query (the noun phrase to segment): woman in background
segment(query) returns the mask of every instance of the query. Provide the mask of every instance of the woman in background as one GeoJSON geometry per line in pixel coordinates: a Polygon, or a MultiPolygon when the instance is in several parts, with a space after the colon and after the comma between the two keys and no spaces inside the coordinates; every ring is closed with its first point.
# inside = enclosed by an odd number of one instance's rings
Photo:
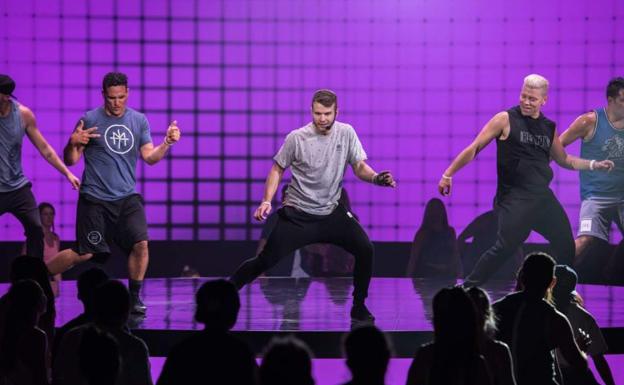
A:
{"type": "Polygon", "coordinates": [[[454,228],[449,225],[446,209],[441,199],[433,198],[427,202],[421,226],[415,234],[407,267],[406,277],[451,277],[456,278],[461,276],[461,267],[454,228]]]}

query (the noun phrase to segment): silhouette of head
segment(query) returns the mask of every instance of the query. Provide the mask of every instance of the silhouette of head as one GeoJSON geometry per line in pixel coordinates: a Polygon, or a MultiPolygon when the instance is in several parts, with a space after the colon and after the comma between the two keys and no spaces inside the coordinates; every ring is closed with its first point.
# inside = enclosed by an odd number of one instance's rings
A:
{"type": "Polygon", "coordinates": [[[448,228],[448,218],[445,206],[441,200],[437,198],[433,198],[427,202],[423,216],[423,220],[421,225],[421,229],[426,230],[435,230],[439,231],[448,228]]]}
{"type": "Polygon", "coordinates": [[[14,283],[20,280],[29,279],[36,281],[48,299],[47,304],[47,311],[51,313],[55,313],[54,299],[54,295],[51,288],[49,276],[47,268],[44,262],[41,258],[26,256],[19,256],[12,261],[10,269],[10,281],[14,283]]]}
{"type": "Polygon", "coordinates": [[[556,264],[553,258],[548,254],[541,252],[534,252],[529,254],[528,254],[523,263],[519,273],[519,280],[525,291],[539,293],[543,293],[552,285],[554,277],[554,269],[556,264]]]}
{"type": "Polygon", "coordinates": [[[475,306],[470,298],[464,289],[460,287],[454,287],[452,288],[443,288],[434,296],[433,303],[433,315],[434,335],[435,343],[450,349],[464,350],[477,349],[478,325],[475,306]]]}
{"type": "Polygon", "coordinates": [[[471,287],[467,292],[475,306],[478,322],[479,330],[483,330],[489,337],[493,337],[496,332],[496,321],[489,296],[487,292],[481,288],[477,287],[471,287]]]}
{"type": "Polygon", "coordinates": [[[229,281],[222,279],[205,282],[199,289],[196,294],[196,307],[195,318],[197,322],[205,324],[206,329],[230,330],[235,325],[240,307],[240,298],[235,286],[229,281]]]}
{"type": "Polygon", "coordinates": [[[15,318],[16,321],[26,324],[30,326],[35,326],[38,320],[38,316],[44,313],[46,308],[47,299],[41,287],[36,281],[29,279],[23,279],[12,284],[8,292],[9,309],[7,317],[15,318]]]}
{"type": "Polygon", "coordinates": [[[578,279],[576,272],[571,268],[565,265],[557,265],[555,268],[556,284],[553,289],[553,295],[556,306],[558,310],[565,312],[570,302],[574,299],[576,294],[575,290],[578,279]]]}
{"type": "Polygon", "coordinates": [[[370,325],[357,328],[350,332],[346,337],[343,344],[346,357],[346,362],[354,378],[360,379],[365,378],[377,379],[384,377],[387,369],[391,353],[390,347],[385,335],[375,326],[370,325]]]}
{"type": "Polygon", "coordinates": [[[113,328],[119,328],[124,326],[128,320],[130,308],[130,301],[128,289],[120,281],[114,280],[109,280],[96,289],[94,299],[94,319],[96,324],[113,328]]]}
{"type": "Polygon", "coordinates": [[[47,299],[39,284],[33,280],[29,279],[25,279],[13,283],[8,291],[7,298],[8,309],[4,319],[3,329],[1,333],[3,337],[0,341],[0,372],[5,372],[10,370],[15,367],[16,361],[17,351],[19,347],[21,337],[26,330],[34,328],[39,320],[39,316],[45,311],[47,299]]]}
{"type": "Polygon", "coordinates": [[[120,354],[118,342],[111,334],[101,330],[94,326],[90,326],[83,332],[79,348],[79,363],[80,371],[87,380],[89,385],[115,385],[118,376],[120,367],[120,354]]]}
{"type": "Polygon", "coordinates": [[[91,310],[94,300],[95,293],[97,288],[109,280],[109,276],[101,268],[94,267],[83,272],[78,276],[77,284],[78,294],[77,292],[78,299],[82,301],[86,309],[91,310]]]}
{"type": "Polygon", "coordinates": [[[274,337],[269,343],[263,357],[259,372],[261,385],[290,385],[294,384],[303,385],[313,385],[314,381],[312,374],[311,352],[304,342],[292,336],[286,337],[274,337]]]}

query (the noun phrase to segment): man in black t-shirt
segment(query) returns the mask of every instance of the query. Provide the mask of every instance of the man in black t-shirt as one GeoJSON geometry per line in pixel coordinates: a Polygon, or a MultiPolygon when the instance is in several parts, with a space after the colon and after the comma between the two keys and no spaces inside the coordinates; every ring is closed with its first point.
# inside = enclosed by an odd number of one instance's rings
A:
{"type": "Polygon", "coordinates": [[[470,286],[483,284],[528,237],[531,230],[535,230],[550,242],[555,255],[562,264],[571,263],[574,253],[574,242],[569,221],[565,212],[549,187],[553,175],[549,163],[551,158],[566,169],[610,171],[614,165],[612,161],[606,160],[600,161],[580,159],[566,153],[555,131],[555,123],[544,116],[541,109],[548,99],[548,81],[540,75],[532,74],[525,78],[519,100],[519,105],[496,114],[483,128],[472,143],[457,156],[443,174],[439,182],[438,189],[442,195],[450,195],[453,175],[476,157],[479,152],[495,139],[497,144],[497,172],[498,180],[495,207],[498,218],[497,242],[482,255],[473,270],[467,278],[465,284],[470,286]]]}

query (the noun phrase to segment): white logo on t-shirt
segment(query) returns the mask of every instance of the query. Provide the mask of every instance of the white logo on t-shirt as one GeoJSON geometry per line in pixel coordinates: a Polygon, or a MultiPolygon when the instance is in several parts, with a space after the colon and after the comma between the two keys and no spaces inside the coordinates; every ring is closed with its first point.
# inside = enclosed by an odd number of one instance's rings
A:
{"type": "Polygon", "coordinates": [[[112,151],[118,154],[124,154],[128,152],[133,148],[134,144],[134,137],[130,129],[129,129],[124,125],[111,125],[106,129],[104,137],[105,137],[105,142],[108,148],[112,151]]]}
{"type": "Polygon", "coordinates": [[[588,232],[591,231],[592,227],[592,219],[582,219],[580,225],[580,231],[584,232],[588,232]]]}

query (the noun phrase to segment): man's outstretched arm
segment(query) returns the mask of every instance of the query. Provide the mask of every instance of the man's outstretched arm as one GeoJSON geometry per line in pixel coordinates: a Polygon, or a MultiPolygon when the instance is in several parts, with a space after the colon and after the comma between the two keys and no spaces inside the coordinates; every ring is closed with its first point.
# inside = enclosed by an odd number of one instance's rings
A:
{"type": "Polygon", "coordinates": [[[443,174],[439,182],[438,189],[442,195],[449,195],[451,192],[453,175],[466,165],[472,161],[477,155],[481,151],[494,139],[500,137],[504,132],[505,128],[509,126],[509,117],[507,112],[500,112],[493,117],[482,129],[473,142],[464,149],[453,161],[443,174]]]}
{"type": "Polygon", "coordinates": [[[78,189],[80,186],[80,181],[66,166],[61,160],[52,146],[45,139],[37,126],[34,114],[28,109],[22,106],[20,111],[26,125],[26,134],[28,135],[29,139],[37,149],[45,160],[67,178],[74,189],[78,189]]]}

